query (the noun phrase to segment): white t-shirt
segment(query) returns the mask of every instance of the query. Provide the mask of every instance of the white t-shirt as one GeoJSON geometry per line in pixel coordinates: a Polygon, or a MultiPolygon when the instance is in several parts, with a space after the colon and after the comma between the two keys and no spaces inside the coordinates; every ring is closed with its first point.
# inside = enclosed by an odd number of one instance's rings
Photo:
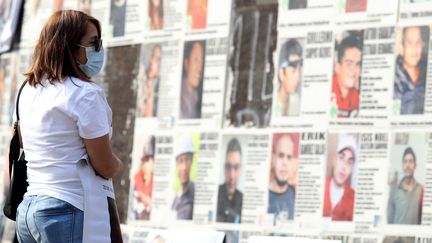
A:
{"type": "Polygon", "coordinates": [[[20,126],[25,157],[28,162],[27,167],[27,173],[29,186],[26,195],[46,195],[63,200],[82,210],[84,201],[83,194],[83,188],[77,173],[76,164],[80,159],[87,159],[88,157],[82,138],[88,139],[97,138],[107,134],[111,137],[112,131],[112,112],[108,104],[103,90],[96,84],[83,81],[77,78],[67,77],[63,83],[57,82],[51,84],[46,81],[42,82],[43,86],[32,87],[27,83],[21,94],[19,104],[20,126]]]}
{"type": "Polygon", "coordinates": [[[330,199],[332,207],[332,209],[338,204],[342,197],[344,193],[345,187],[340,187],[336,185],[332,178],[331,182],[330,193],[330,199]]]}

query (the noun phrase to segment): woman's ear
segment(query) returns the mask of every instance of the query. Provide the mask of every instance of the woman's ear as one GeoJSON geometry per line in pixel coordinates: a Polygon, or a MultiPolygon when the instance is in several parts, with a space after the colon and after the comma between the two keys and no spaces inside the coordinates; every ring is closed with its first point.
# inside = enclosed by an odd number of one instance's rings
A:
{"type": "Polygon", "coordinates": [[[87,61],[85,50],[84,48],[79,48],[77,49],[73,52],[72,53],[74,59],[76,63],[81,64],[85,64],[87,61]]]}

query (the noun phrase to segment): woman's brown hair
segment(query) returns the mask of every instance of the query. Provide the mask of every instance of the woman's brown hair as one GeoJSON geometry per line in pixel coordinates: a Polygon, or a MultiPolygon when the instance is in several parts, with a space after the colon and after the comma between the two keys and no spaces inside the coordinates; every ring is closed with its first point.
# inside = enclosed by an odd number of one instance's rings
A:
{"type": "Polygon", "coordinates": [[[29,84],[33,86],[40,84],[43,79],[47,79],[51,84],[58,81],[62,82],[65,77],[70,76],[76,77],[88,82],[91,80],[80,70],[73,54],[77,53],[81,39],[86,33],[88,24],[93,23],[96,27],[100,39],[101,33],[101,28],[98,20],[82,12],[73,10],[64,10],[53,13],[43,27],[38,41],[33,54],[32,63],[29,69],[25,74],[29,84]]]}

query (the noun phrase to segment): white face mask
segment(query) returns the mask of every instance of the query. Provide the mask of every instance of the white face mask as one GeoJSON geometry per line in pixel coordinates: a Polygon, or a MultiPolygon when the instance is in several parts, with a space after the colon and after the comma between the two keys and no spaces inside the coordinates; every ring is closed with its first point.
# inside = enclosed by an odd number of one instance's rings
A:
{"type": "Polygon", "coordinates": [[[79,68],[89,77],[92,77],[98,74],[102,68],[104,61],[104,50],[102,46],[100,47],[99,51],[95,51],[95,47],[86,47],[79,45],[80,46],[84,48],[85,48],[87,60],[88,61],[84,64],[79,64],[79,68]]]}

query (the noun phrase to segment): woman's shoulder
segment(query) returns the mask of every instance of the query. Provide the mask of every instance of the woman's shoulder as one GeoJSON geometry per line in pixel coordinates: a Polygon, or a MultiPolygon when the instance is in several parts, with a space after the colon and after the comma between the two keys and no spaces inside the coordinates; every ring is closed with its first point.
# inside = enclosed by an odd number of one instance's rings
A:
{"type": "Polygon", "coordinates": [[[102,88],[94,82],[89,82],[73,77],[68,77],[63,81],[64,86],[63,90],[66,103],[71,105],[77,103],[88,102],[99,98],[104,100],[105,94],[102,88]]]}
{"type": "Polygon", "coordinates": [[[101,87],[95,83],[93,82],[88,82],[78,78],[74,77],[66,77],[64,81],[65,91],[66,92],[72,95],[76,96],[85,95],[89,93],[103,93],[103,91],[101,87]]]}

